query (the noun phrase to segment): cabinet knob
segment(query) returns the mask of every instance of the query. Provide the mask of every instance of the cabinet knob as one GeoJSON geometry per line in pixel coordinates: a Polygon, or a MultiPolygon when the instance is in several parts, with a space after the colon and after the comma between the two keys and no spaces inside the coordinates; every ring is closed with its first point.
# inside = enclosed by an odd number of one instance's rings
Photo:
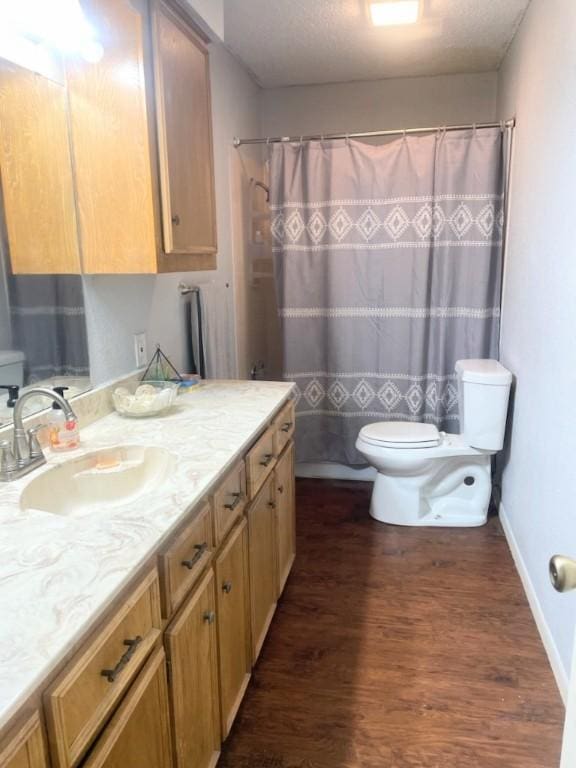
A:
{"type": "Polygon", "coordinates": [[[274,509],[276,508],[276,504],[272,501],[268,502],[268,508],[274,509]]]}
{"type": "Polygon", "coordinates": [[[222,591],[227,594],[231,593],[232,587],[232,582],[230,581],[225,581],[222,585],[222,591]]]}
{"type": "Polygon", "coordinates": [[[171,219],[172,223],[176,226],[178,226],[180,223],[180,219],[179,215],[176,214],[171,217],[171,219]]]}
{"type": "Polygon", "coordinates": [[[214,623],[215,619],[215,612],[213,611],[205,611],[203,615],[203,621],[208,624],[210,624],[214,623]]]}
{"type": "Polygon", "coordinates": [[[277,490],[281,495],[284,491],[284,486],[282,485],[280,485],[277,490]]]}

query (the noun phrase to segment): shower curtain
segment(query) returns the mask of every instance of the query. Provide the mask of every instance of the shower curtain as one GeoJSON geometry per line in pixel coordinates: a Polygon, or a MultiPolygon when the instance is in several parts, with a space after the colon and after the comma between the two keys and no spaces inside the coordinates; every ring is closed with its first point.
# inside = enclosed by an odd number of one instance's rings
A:
{"type": "Polygon", "coordinates": [[[10,276],[8,278],[8,288],[12,326],[13,347],[25,353],[25,378],[27,385],[56,376],[69,376],[76,377],[89,375],[88,348],[82,277],[74,275],[10,276]]]}
{"type": "Polygon", "coordinates": [[[460,358],[497,357],[501,290],[503,213],[503,135],[499,128],[406,136],[380,147],[350,140],[270,144],[271,213],[276,282],[284,348],[284,378],[297,384],[297,457],[299,461],[329,461],[352,465],[366,464],[354,446],[360,428],[370,422],[391,420],[424,421],[450,432],[458,432],[458,399],[454,364],[460,358]]]}

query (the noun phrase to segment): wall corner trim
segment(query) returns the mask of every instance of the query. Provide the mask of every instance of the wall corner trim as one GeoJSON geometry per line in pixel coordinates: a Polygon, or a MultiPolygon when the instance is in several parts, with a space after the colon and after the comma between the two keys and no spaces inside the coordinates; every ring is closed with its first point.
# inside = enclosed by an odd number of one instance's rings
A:
{"type": "Polygon", "coordinates": [[[567,701],[569,685],[569,679],[559,654],[551,632],[547,623],[527,568],[519,548],[504,507],[500,503],[499,512],[500,519],[508,545],[518,572],[535,622],[550,664],[560,694],[565,705],[567,701]]]}

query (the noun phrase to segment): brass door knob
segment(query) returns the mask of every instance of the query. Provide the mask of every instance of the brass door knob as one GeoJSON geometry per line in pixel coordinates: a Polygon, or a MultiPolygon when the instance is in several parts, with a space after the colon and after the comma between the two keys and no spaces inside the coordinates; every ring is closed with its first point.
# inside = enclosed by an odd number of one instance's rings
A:
{"type": "Polygon", "coordinates": [[[549,572],[551,581],[554,588],[559,592],[567,592],[576,589],[576,561],[563,555],[555,555],[550,559],[549,566],[549,572]]]}

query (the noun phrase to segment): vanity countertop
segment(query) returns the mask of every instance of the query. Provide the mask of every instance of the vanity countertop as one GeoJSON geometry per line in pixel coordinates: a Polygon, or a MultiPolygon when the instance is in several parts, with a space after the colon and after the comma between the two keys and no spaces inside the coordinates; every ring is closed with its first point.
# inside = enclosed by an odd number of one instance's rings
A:
{"type": "Polygon", "coordinates": [[[82,431],[82,448],[62,455],[46,451],[48,465],[13,483],[0,485],[0,725],[4,724],[39,686],[147,559],[192,508],[237,460],[291,393],[292,384],[279,382],[207,381],[180,395],[172,409],[161,417],[148,419],[126,419],[113,412],[82,431]],[[26,484],[52,466],[85,453],[117,445],[155,445],[172,451],[175,466],[167,479],[136,503],[106,509],[102,514],[80,517],[62,516],[34,510],[22,511],[18,500],[26,484]]]}

